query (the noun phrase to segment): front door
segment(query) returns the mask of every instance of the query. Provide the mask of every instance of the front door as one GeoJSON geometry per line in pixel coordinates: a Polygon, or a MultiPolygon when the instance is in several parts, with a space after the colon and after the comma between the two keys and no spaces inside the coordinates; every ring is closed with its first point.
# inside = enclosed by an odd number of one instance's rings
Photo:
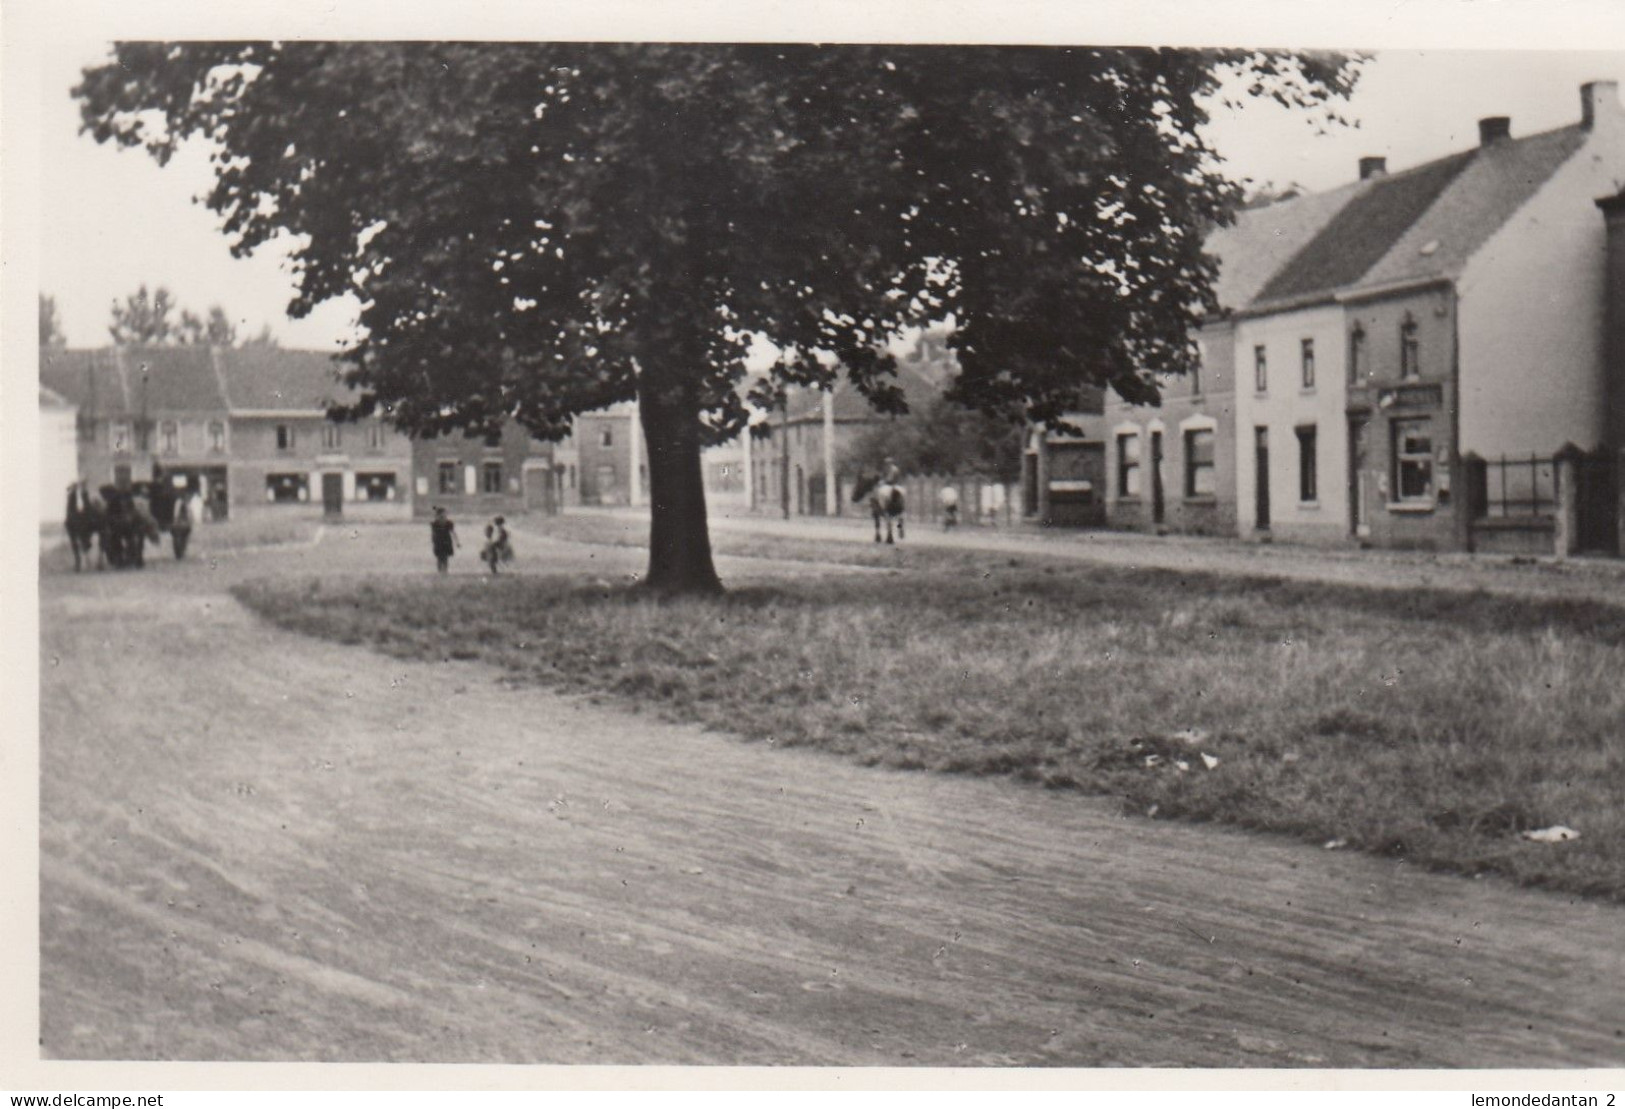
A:
{"type": "Polygon", "coordinates": [[[1163,459],[1163,432],[1153,430],[1150,434],[1150,453],[1153,518],[1154,524],[1160,525],[1164,523],[1165,515],[1164,489],[1162,463],[1163,459]]]}
{"type": "Polygon", "coordinates": [[[1255,430],[1255,461],[1256,525],[1257,530],[1268,530],[1270,525],[1269,454],[1267,428],[1258,426],[1255,430]]]}
{"type": "Polygon", "coordinates": [[[1350,511],[1350,533],[1358,536],[1365,521],[1365,490],[1364,473],[1367,460],[1367,421],[1364,417],[1349,420],[1350,464],[1348,482],[1348,492],[1350,511]]]}
{"type": "Polygon", "coordinates": [[[324,515],[331,517],[337,517],[342,515],[343,488],[343,478],[341,473],[323,473],[322,478],[322,491],[324,515]]]}

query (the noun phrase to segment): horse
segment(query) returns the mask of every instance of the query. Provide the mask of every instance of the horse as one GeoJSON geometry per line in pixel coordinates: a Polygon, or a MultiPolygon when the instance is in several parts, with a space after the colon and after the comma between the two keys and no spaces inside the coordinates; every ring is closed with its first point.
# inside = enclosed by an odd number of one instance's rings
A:
{"type": "Polygon", "coordinates": [[[102,499],[107,506],[104,528],[102,534],[103,548],[107,561],[116,569],[144,567],[145,542],[161,543],[161,534],[156,521],[142,500],[138,500],[132,491],[109,485],[101,488],[102,499]]]}
{"type": "Polygon", "coordinates": [[[73,554],[75,571],[80,572],[91,551],[93,542],[98,545],[98,571],[106,567],[105,522],[105,508],[101,500],[90,493],[83,481],[69,485],[65,517],[65,527],[73,554]]]}
{"type": "Polygon", "coordinates": [[[882,521],[884,520],[884,543],[894,544],[893,531],[894,520],[896,540],[905,538],[904,514],[905,500],[901,486],[884,482],[877,476],[860,480],[854,489],[852,502],[859,503],[867,499],[875,528],[875,542],[882,543],[882,521]]]}

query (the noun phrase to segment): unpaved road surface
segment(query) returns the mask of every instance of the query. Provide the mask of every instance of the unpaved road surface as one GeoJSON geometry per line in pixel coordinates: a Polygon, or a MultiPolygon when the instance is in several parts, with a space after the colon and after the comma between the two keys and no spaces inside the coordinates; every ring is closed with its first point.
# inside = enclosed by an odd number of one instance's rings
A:
{"type": "MultiPolygon", "coordinates": [[[[1621,1066],[1625,1057],[1625,911],[1240,833],[1125,818],[1110,804],[1003,782],[871,770],[807,751],[782,750],[507,683],[481,663],[408,663],[267,628],[223,592],[235,577],[286,572],[423,572],[425,537],[381,528],[327,533],[319,545],[119,574],[46,577],[42,583],[41,1024],[46,1059],[125,1059],[728,1064],[1437,1067],[1621,1066]]],[[[525,564],[617,574],[638,568],[636,553],[526,541],[525,564]]]]}

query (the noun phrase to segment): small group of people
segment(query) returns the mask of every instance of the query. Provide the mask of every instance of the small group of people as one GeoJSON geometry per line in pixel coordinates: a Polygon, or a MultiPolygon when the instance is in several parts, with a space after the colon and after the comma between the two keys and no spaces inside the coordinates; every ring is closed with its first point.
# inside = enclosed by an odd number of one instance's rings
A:
{"type": "MultiPolygon", "coordinates": [[[[448,573],[450,560],[461,543],[454,524],[443,506],[435,506],[430,523],[431,544],[439,573],[448,573]]],[[[484,530],[485,542],[480,555],[493,575],[498,574],[500,565],[513,562],[513,550],[504,515],[496,515],[487,523],[484,530]]]]}

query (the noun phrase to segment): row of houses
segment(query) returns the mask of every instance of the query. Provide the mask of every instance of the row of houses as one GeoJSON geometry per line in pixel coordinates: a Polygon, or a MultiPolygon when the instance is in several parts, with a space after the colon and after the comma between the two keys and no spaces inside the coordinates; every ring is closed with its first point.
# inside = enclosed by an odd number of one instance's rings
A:
{"type": "MultiPolygon", "coordinates": [[[[556,444],[534,439],[515,423],[494,438],[455,436],[413,440],[379,417],[341,423],[327,419],[329,403],[346,397],[329,354],[263,346],[215,347],[201,346],[109,347],[93,350],[40,350],[41,504],[47,523],[61,519],[66,485],[81,478],[99,486],[162,478],[200,493],[214,520],[247,513],[312,511],[363,518],[426,515],[438,504],[457,515],[556,511],[572,505],[635,505],[644,503],[648,477],[635,404],[582,415],[567,440],[556,444]]],[[[715,504],[743,496],[736,446],[708,457],[715,504]]]]}
{"type": "Polygon", "coordinates": [[[1535,551],[1620,548],[1619,471],[1625,433],[1625,119],[1614,82],[1584,85],[1577,124],[1518,138],[1504,116],[1481,120],[1477,147],[1391,174],[1381,158],[1361,159],[1357,180],[1329,192],[1297,196],[1246,211],[1209,241],[1222,267],[1216,290],[1222,310],[1201,327],[1199,372],[1166,383],[1160,408],[1107,401],[1088,437],[1103,457],[1104,517],[1112,527],[1408,548],[1535,551]]]}

